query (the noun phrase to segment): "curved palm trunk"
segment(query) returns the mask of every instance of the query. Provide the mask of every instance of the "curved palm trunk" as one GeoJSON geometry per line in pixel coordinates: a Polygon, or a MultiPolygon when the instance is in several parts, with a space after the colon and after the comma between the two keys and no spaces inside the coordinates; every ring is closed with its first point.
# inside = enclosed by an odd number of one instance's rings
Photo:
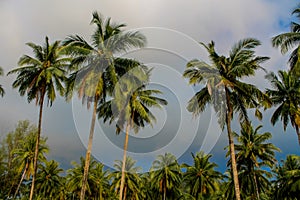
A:
{"type": "MultiPolygon", "coordinates": [[[[128,144],[129,132],[130,128],[130,124],[128,122],[126,128],[126,133],[125,137],[124,146],[123,161],[122,166],[122,173],[121,180],[120,191],[119,200],[123,200],[123,194],[125,179],[125,171],[126,157],[128,144]]],[[[124,194],[124,197],[126,197],[126,194],[124,194]]]]}
{"type": "Polygon", "coordinates": [[[235,191],[236,200],[240,200],[240,190],[238,176],[236,160],[235,155],[234,144],[231,127],[231,117],[233,113],[232,107],[230,103],[230,99],[229,92],[227,88],[225,88],[226,94],[226,101],[227,107],[226,122],[227,130],[229,143],[229,147],[231,160],[231,165],[234,183],[234,187],[235,191]]]}
{"type": "Polygon", "coordinates": [[[43,89],[41,97],[40,105],[39,118],[38,127],[38,131],[37,136],[35,149],[34,162],[34,169],[33,174],[32,183],[31,187],[29,200],[31,200],[33,199],[33,195],[34,191],[35,183],[37,168],[38,155],[39,151],[39,147],[41,131],[42,116],[43,112],[43,106],[45,93],[45,89],[43,89]]]}
{"type": "Polygon", "coordinates": [[[96,118],[97,107],[98,97],[96,96],[94,100],[94,104],[92,118],[91,122],[89,138],[88,142],[88,146],[86,154],[85,164],[83,177],[82,182],[82,186],[80,196],[80,200],[84,200],[85,198],[86,187],[87,183],[88,175],[90,160],[91,153],[92,147],[93,137],[95,124],[96,118]]]}
{"type": "Polygon", "coordinates": [[[25,167],[20,181],[15,192],[13,199],[15,199],[21,185],[23,181],[27,171],[28,167],[28,162],[27,162],[25,167]]]}

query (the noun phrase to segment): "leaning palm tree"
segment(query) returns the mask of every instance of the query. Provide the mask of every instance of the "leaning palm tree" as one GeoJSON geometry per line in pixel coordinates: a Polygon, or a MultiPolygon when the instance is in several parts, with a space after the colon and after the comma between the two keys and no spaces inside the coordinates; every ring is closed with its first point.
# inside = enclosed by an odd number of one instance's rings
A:
{"type": "MultiPolygon", "coordinates": [[[[0,95],[3,97],[5,93],[4,89],[3,88],[1,84],[0,87],[0,95]]],[[[0,66],[0,76],[4,75],[3,74],[3,70],[0,66]]]]}
{"type": "Polygon", "coordinates": [[[68,83],[68,96],[70,97],[74,90],[77,90],[79,97],[85,102],[86,100],[89,109],[91,103],[94,102],[87,150],[86,155],[86,160],[80,200],[84,200],[89,167],[90,157],[91,152],[96,116],[97,104],[103,102],[109,90],[117,82],[117,74],[115,70],[115,62],[116,58],[115,54],[124,53],[133,48],[139,48],[144,46],[146,40],[144,36],[138,32],[124,32],[122,28],[125,27],[125,24],[120,24],[112,23],[110,18],[105,20],[103,17],[94,11],[91,23],[97,26],[91,37],[92,42],[90,44],[81,37],[77,35],[68,37],[63,43],[67,46],[67,50],[73,57],[72,65],[76,70],[70,77],[68,83]]]}
{"type": "Polygon", "coordinates": [[[272,168],[276,164],[275,153],[276,151],[280,151],[280,149],[276,147],[271,143],[269,143],[266,141],[272,138],[271,133],[267,132],[260,134],[259,131],[262,127],[261,125],[254,130],[250,123],[241,123],[241,130],[240,135],[235,133],[234,135],[237,139],[237,144],[235,144],[237,167],[241,173],[240,176],[241,183],[240,184],[244,189],[248,187],[251,189],[246,192],[249,194],[254,194],[256,199],[260,199],[260,193],[266,193],[268,188],[270,184],[266,178],[270,178],[271,174],[268,171],[260,169],[263,167],[267,167],[272,168]]]}
{"type": "Polygon", "coordinates": [[[283,124],[284,131],[286,131],[286,128],[290,120],[292,126],[295,128],[298,138],[298,142],[300,146],[300,130],[299,132],[300,124],[300,112],[299,114],[300,109],[299,104],[300,106],[300,81],[291,71],[285,72],[287,71],[278,71],[278,77],[272,72],[265,77],[271,82],[272,89],[267,89],[266,92],[269,96],[272,101],[273,105],[277,107],[273,114],[271,118],[271,122],[273,125],[280,119],[282,120],[283,124]]]}
{"type": "Polygon", "coordinates": [[[100,105],[98,109],[98,116],[103,118],[105,123],[108,119],[111,124],[115,120],[117,121],[116,126],[116,133],[119,134],[123,129],[125,133],[124,149],[123,158],[122,175],[120,189],[120,194],[119,199],[123,200],[123,191],[125,183],[125,171],[126,157],[129,135],[130,130],[133,129],[135,133],[138,133],[139,129],[143,127],[147,124],[152,124],[156,119],[150,109],[152,107],[161,108],[162,106],[167,104],[167,101],[154,95],[160,95],[162,91],[156,90],[146,89],[149,83],[148,84],[150,73],[149,69],[145,71],[145,68],[139,66],[130,70],[119,79],[117,83],[113,92],[113,95],[110,100],[100,105]]]}
{"type": "MultiPolygon", "coordinates": [[[[272,38],[272,42],[273,46],[281,49],[281,53],[284,54],[288,52],[289,50],[293,49],[293,50],[290,56],[289,61],[290,67],[292,71],[296,72],[297,75],[299,75],[299,67],[300,62],[299,57],[299,53],[300,47],[299,49],[300,41],[300,24],[292,21],[291,26],[291,30],[290,32],[282,33],[272,38]]],[[[299,7],[294,10],[293,10],[292,14],[296,15],[299,20],[300,18],[300,7],[299,7]]]]}
{"type": "MultiPolygon", "coordinates": [[[[194,95],[188,103],[187,109],[196,116],[205,110],[207,104],[212,104],[219,117],[219,122],[223,130],[226,123],[229,145],[230,155],[232,164],[231,164],[235,188],[236,199],[240,200],[240,190],[238,180],[238,171],[237,173],[234,144],[231,127],[231,123],[234,113],[239,113],[240,120],[248,120],[247,108],[251,108],[258,107],[263,100],[267,100],[266,96],[258,89],[253,85],[241,81],[241,79],[245,77],[254,76],[257,69],[262,69],[261,63],[269,59],[268,57],[263,57],[255,56],[255,52],[253,49],[261,44],[257,39],[249,38],[240,41],[232,47],[228,57],[218,55],[215,50],[215,46],[213,41],[207,45],[201,43],[207,50],[211,61],[211,65],[196,59],[189,62],[183,76],[189,79],[189,84],[205,84],[207,85],[194,95]]],[[[256,114],[261,117],[259,110],[256,110],[256,114]]]]}
{"type": "MultiPolygon", "coordinates": [[[[19,191],[21,185],[25,177],[27,181],[34,172],[34,158],[35,154],[36,136],[36,130],[28,135],[27,135],[19,148],[13,150],[14,157],[13,161],[18,163],[19,164],[18,169],[18,174],[22,174],[21,178],[14,195],[15,199],[19,191]]],[[[41,138],[39,146],[39,151],[38,160],[41,162],[46,160],[45,156],[44,154],[48,152],[48,147],[46,144],[46,140],[45,138],[41,138]]]]}
{"type": "Polygon", "coordinates": [[[191,166],[187,164],[183,164],[182,167],[187,169],[186,170],[186,171],[183,175],[183,181],[185,186],[186,184],[189,188],[189,193],[197,200],[201,199],[205,197],[207,198],[211,198],[214,193],[219,189],[219,184],[222,179],[222,174],[214,169],[214,168],[218,166],[216,164],[209,161],[211,157],[211,155],[205,155],[204,152],[202,152],[195,154],[197,155],[192,154],[193,160],[193,165],[191,166]]]}
{"type": "Polygon", "coordinates": [[[162,200],[166,200],[168,196],[175,195],[179,193],[178,189],[180,186],[182,174],[181,173],[180,167],[177,161],[175,156],[169,153],[165,153],[164,155],[158,155],[156,160],[152,163],[152,166],[150,170],[150,174],[152,187],[159,191],[160,195],[161,193],[162,200]]]}
{"type": "Polygon", "coordinates": [[[63,169],[59,168],[59,163],[53,160],[52,160],[50,161],[46,161],[44,165],[41,165],[40,169],[37,175],[36,184],[36,188],[38,192],[38,195],[52,199],[60,199],[59,192],[60,194],[60,189],[63,187],[62,178],[59,174],[63,172],[63,169]]]}
{"type": "Polygon", "coordinates": [[[36,103],[39,107],[39,114],[38,127],[35,151],[34,164],[34,169],[32,182],[30,194],[30,200],[32,200],[33,196],[34,186],[36,177],[38,154],[41,132],[42,121],[43,107],[45,98],[47,98],[47,105],[52,106],[53,101],[56,99],[56,89],[60,95],[64,94],[65,90],[62,82],[65,81],[66,68],[69,64],[69,58],[63,55],[63,49],[61,45],[60,46],[60,41],[56,41],[52,44],[49,43],[48,37],[45,38],[45,43],[43,46],[37,45],[33,43],[27,43],[28,46],[32,48],[34,55],[33,57],[27,55],[23,55],[20,59],[18,63],[20,67],[12,70],[7,74],[17,74],[17,78],[13,83],[13,88],[19,88],[19,92],[22,97],[27,93],[27,97],[28,103],[35,99],[36,103]]]}

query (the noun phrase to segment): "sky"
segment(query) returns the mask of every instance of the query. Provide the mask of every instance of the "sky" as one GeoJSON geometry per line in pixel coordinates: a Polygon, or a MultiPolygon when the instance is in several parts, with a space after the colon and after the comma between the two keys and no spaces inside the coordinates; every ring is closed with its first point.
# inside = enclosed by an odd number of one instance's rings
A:
{"type": "MultiPolygon", "coordinates": [[[[24,54],[32,55],[31,50],[25,43],[30,42],[42,45],[47,35],[51,42],[58,40],[64,40],[67,36],[77,34],[83,37],[88,41],[95,27],[89,24],[94,10],[106,17],[111,17],[113,21],[127,24],[126,31],[139,31],[147,37],[147,44],[145,48],[131,51],[124,55],[118,55],[137,59],[154,68],[150,87],[161,89],[169,103],[164,109],[152,111],[157,115],[157,123],[152,126],[148,126],[138,134],[131,134],[129,142],[129,155],[136,159],[140,165],[147,169],[157,155],[167,152],[172,152],[179,160],[189,162],[191,158],[190,153],[201,150],[213,154],[213,159],[221,169],[225,169],[226,161],[224,148],[227,144],[226,134],[219,129],[214,113],[210,108],[198,118],[194,118],[191,114],[186,111],[186,103],[198,88],[189,86],[186,80],[182,78],[182,74],[188,61],[195,58],[208,61],[207,54],[198,42],[208,43],[213,39],[219,54],[227,55],[232,45],[241,39],[248,37],[252,37],[261,41],[262,45],[256,49],[257,55],[270,56],[270,60],[263,64],[267,71],[276,71],[280,69],[287,69],[288,55],[282,55],[279,50],[272,47],[271,38],[280,33],[289,31],[290,22],[295,19],[291,16],[292,10],[300,3],[294,0],[229,0],[225,1],[211,0],[191,0],[187,1],[175,0],[154,0],[150,1],[140,0],[122,0],[117,1],[101,0],[67,0],[63,1],[55,0],[50,1],[30,0],[0,0],[0,21],[1,25],[0,34],[0,65],[6,73],[17,66],[18,59],[24,54]]],[[[59,160],[64,168],[69,168],[72,160],[78,161],[80,156],[84,157],[91,112],[75,97],[69,102],[65,102],[64,98],[58,97],[51,108],[46,106],[44,110],[42,135],[47,137],[50,150],[49,158],[59,160]]],[[[6,94],[0,101],[0,137],[4,137],[6,133],[14,129],[18,121],[27,119],[34,123],[38,122],[38,108],[34,102],[28,103],[26,97],[20,97],[18,91],[11,87],[16,75],[0,77],[0,83],[5,89],[6,94]]],[[[124,135],[115,136],[114,131],[114,125],[103,124],[99,119],[96,126],[93,148],[93,154],[98,160],[111,167],[115,159],[121,159],[124,135]]],[[[283,151],[277,155],[278,160],[283,159],[286,154],[300,154],[295,131],[290,127],[284,132],[281,123],[270,126],[271,109],[264,113],[264,121],[259,121],[253,118],[254,126],[263,124],[262,132],[271,132],[273,136],[271,141],[283,151]]],[[[247,80],[262,89],[269,87],[268,83],[264,80],[265,72],[259,71],[255,77],[247,80]]],[[[234,121],[234,129],[238,131],[238,122],[234,121]]]]}

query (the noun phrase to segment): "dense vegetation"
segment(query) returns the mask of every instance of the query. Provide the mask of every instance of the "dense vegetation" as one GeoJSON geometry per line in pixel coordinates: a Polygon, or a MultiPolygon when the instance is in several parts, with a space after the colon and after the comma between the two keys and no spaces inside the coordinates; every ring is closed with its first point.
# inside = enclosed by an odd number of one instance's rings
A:
{"type": "MultiPolygon", "coordinates": [[[[218,54],[213,41],[207,44],[201,43],[208,52],[210,63],[195,59],[187,63],[183,77],[189,79],[189,83],[202,87],[188,102],[187,109],[198,117],[205,109],[210,103],[218,114],[220,127],[227,130],[228,142],[228,169],[224,174],[216,170],[217,165],[210,161],[211,156],[199,151],[191,155],[194,162],[190,165],[186,163],[179,163],[171,152],[158,156],[147,173],[140,173],[141,169],[132,158],[126,156],[129,131],[137,132],[145,126],[153,123],[156,119],[150,107],[160,108],[167,104],[160,90],[149,89],[151,69],[136,60],[117,57],[116,55],[146,45],[146,38],[139,32],[124,32],[125,25],[111,22],[110,18],[106,19],[94,11],[91,22],[96,28],[92,34],[90,42],[77,35],[71,35],[64,40],[50,43],[47,36],[43,45],[27,44],[33,51],[33,56],[24,55],[18,60],[19,67],[8,72],[17,76],[12,86],[18,89],[21,96],[26,95],[29,103],[34,100],[39,107],[38,126],[33,126],[27,121],[20,121],[15,130],[2,139],[0,149],[0,199],[117,199],[121,200],[130,199],[198,199],[300,199],[300,155],[289,155],[279,165],[274,154],[281,150],[270,143],[271,133],[260,133],[261,126],[253,127],[248,114],[249,109],[255,110],[255,116],[260,119],[264,116],[261,110],[276,107],[270,122],[274,125],[280,119],[283,123],[283,130],[290,122],[297,134],[300,146],[300,119],[299,38],[300,25],[293,21],[291,32],[278,35],[272,39],[274,47],[280,47],[283,53],[296,46],[291,55],[289,70],[269,73],[266,77],[272,85],[263,92],[254,85],[242,81],[244,77],[255,76],[256,70],[263,69],[262,64],[270,58],[256,55],[255,48],[261,44],[256,38],[245,38],[234,44],[227,57],[218,54]],[[88,138],[88,146],[85,158],[81,157],[79,163],[74,162],[72,168],[65,171],[59,167],[59,163],[53,160],[47,160],[48,146],[42,132],[42,119],[44,105],[51,106],[57,95],[64,96],[67,101],[76,93],[88,109],[92,106],[92,118],[88,138]],[[93,159],[91,153],[95,122],[97,117],[105,122],[116,122],[116,134],[125,134],[123,161],[115,160],[115,170],[108,169],[102,164],[93,159]],[[232,131],[232,121],[237,115],[240,122],[240,132],[232,131]]],[[[5,95],[4,91],[0,84],[0,95],[5,95]]],[[[298,15],[300,11],[298,8],[293,12],[298,15]]]]}
{"type": "MultiPolygon", "coordinates": [[[[170,153],[158,156],[147,173],[141,173],[142,169],[136,165],[136,161],[129,157],[126,158],[125,171],[124,198],[129,199],[234,199],[234,186],[229,167],[224,174],[216,170],[217,164],[210,160],[212,156],[201,152],[192,154],[193,164],[177,163],[176,157],[170,153]]],[[[297,199],[299,194],[300,174],[300,156],[290,155],[280,163],[276,165],[275,153],[280,150],[268,141],[271,137],[270,133],[260,133],[261,126],[254,128],[250,125],[244,125],[240,134],[234,134],[236,141],[235,147],[242,199],[263,199],[297,199]]],[[[1,175],[0,184],[1,190],[0,195],[1,199],[16,197],[20,199],[28,199],[32,180],[35,147],[37,128],[28,121],[20,121],[15,130],[9,133],[1,142],[0,171],[1,175]]],[[[46,143],[47,139],[41,136],[39,152],[38,169],[36,177],[35,199],[79,199],[82,186],[82,179],[84,175],[85,160],[82,156],[79,163],[73,161],[71,169],[63,170],[57,161],[46,159],[49,148],[46,143]]],[[[91,157],[87,182],[86,199],[117,199],[121,181],[122,171],[122,161],[116,160],[114,166],[116,170],[109,169],[91,157]]]]}

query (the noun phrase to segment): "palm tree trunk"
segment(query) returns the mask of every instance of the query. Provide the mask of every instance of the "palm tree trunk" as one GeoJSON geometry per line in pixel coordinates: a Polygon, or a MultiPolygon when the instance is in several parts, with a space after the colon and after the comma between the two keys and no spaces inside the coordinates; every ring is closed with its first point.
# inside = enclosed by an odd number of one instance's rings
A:
{"type": "Polygon", "coordinates": [[[253,179],[254,177],[254,182],[255,186],[256,196],[257,200],[260,200],[260,197],[258,188],[258,184],[256,175],[254,169],[253,165],[251,169],[254,176],[253,179]]]}
{"type": "Polygon", "coordinates": [[[228,137],[229,142],[229,146],[231,161],[231,165],[234,183],[234,187],[235,191],[236,200],[240,200],[240,192],[238,176],[236,160],[235,155],[234,144],[231,127],[231,119],[233,112],[232,107],[230,102],[230,98],[228,89],[225,86],[226,96],[227,111],[226,118],[226,122],[228,137]]]}
{"type": "Polygon", "coordinates": [[[28,162],[27,162],[24,169],[21,179],[18,185],[14,195],[13,199],[15,199],[21,185],[23,181],[26,174],[26,172],[28,168],[28,162]]]}
{"type": "Polygon", "coordinates": [[[45,93],[45,89],[42,89],[42,94],[40,100],[40,109],[39,114],[38,131],[37,136],[35,149],[34,162],[34,167],[33,174],[32,183],[31,187],[29,200],[31,200],[33,199],[33,195],[34,191],[35,183],[37,168],[38,155],[39,151],[39,147],[41,131],[42,118],[43,110],[43,106],[45,93]]]}
{"type": "Polygon", "coordinates": [[[127,186],[125,184],[124,189],[123,196],[123,200],[126,200],[127,186]]]}
{"type": "Polygon", "coordinates": [[[162,187],[164,187],[163,200],[166,200],[166,195],[167,191],[165,190],[167,190],[166,183],[164,183],[164,186],[162,187]]]}
{"type": "MultiPolygon", "coordinates": [[[[128,121],[126,128],[126,132],[124,144],[123,160],[122,167],[122,173],[121,180],[120,191],[119,200],[123,200],[122,197],[123,199],[123,193],[125,178],[125,172],[126,156],[128,144],[128,140],[130,127],[130,123],[128,121]]],[[[127,195],[125,194],[124,194],[125,197],[127,195]]]]}
{"type": "Polygon", "coordinates": [[[94,104],[92,118],[91,122],[89,138],[88,142],[88,146],[86,154],[85,164],[83,177],[82,182],[82,186],[80,196],[80,200],[84,200],[85,198],[86,187],[87,183],[88,175],[90,160],[91,153],[92,147],[93,137],[95,124],[96,118],[97,107],[98,97],[96,96],[95,95],[94,104]]]}

